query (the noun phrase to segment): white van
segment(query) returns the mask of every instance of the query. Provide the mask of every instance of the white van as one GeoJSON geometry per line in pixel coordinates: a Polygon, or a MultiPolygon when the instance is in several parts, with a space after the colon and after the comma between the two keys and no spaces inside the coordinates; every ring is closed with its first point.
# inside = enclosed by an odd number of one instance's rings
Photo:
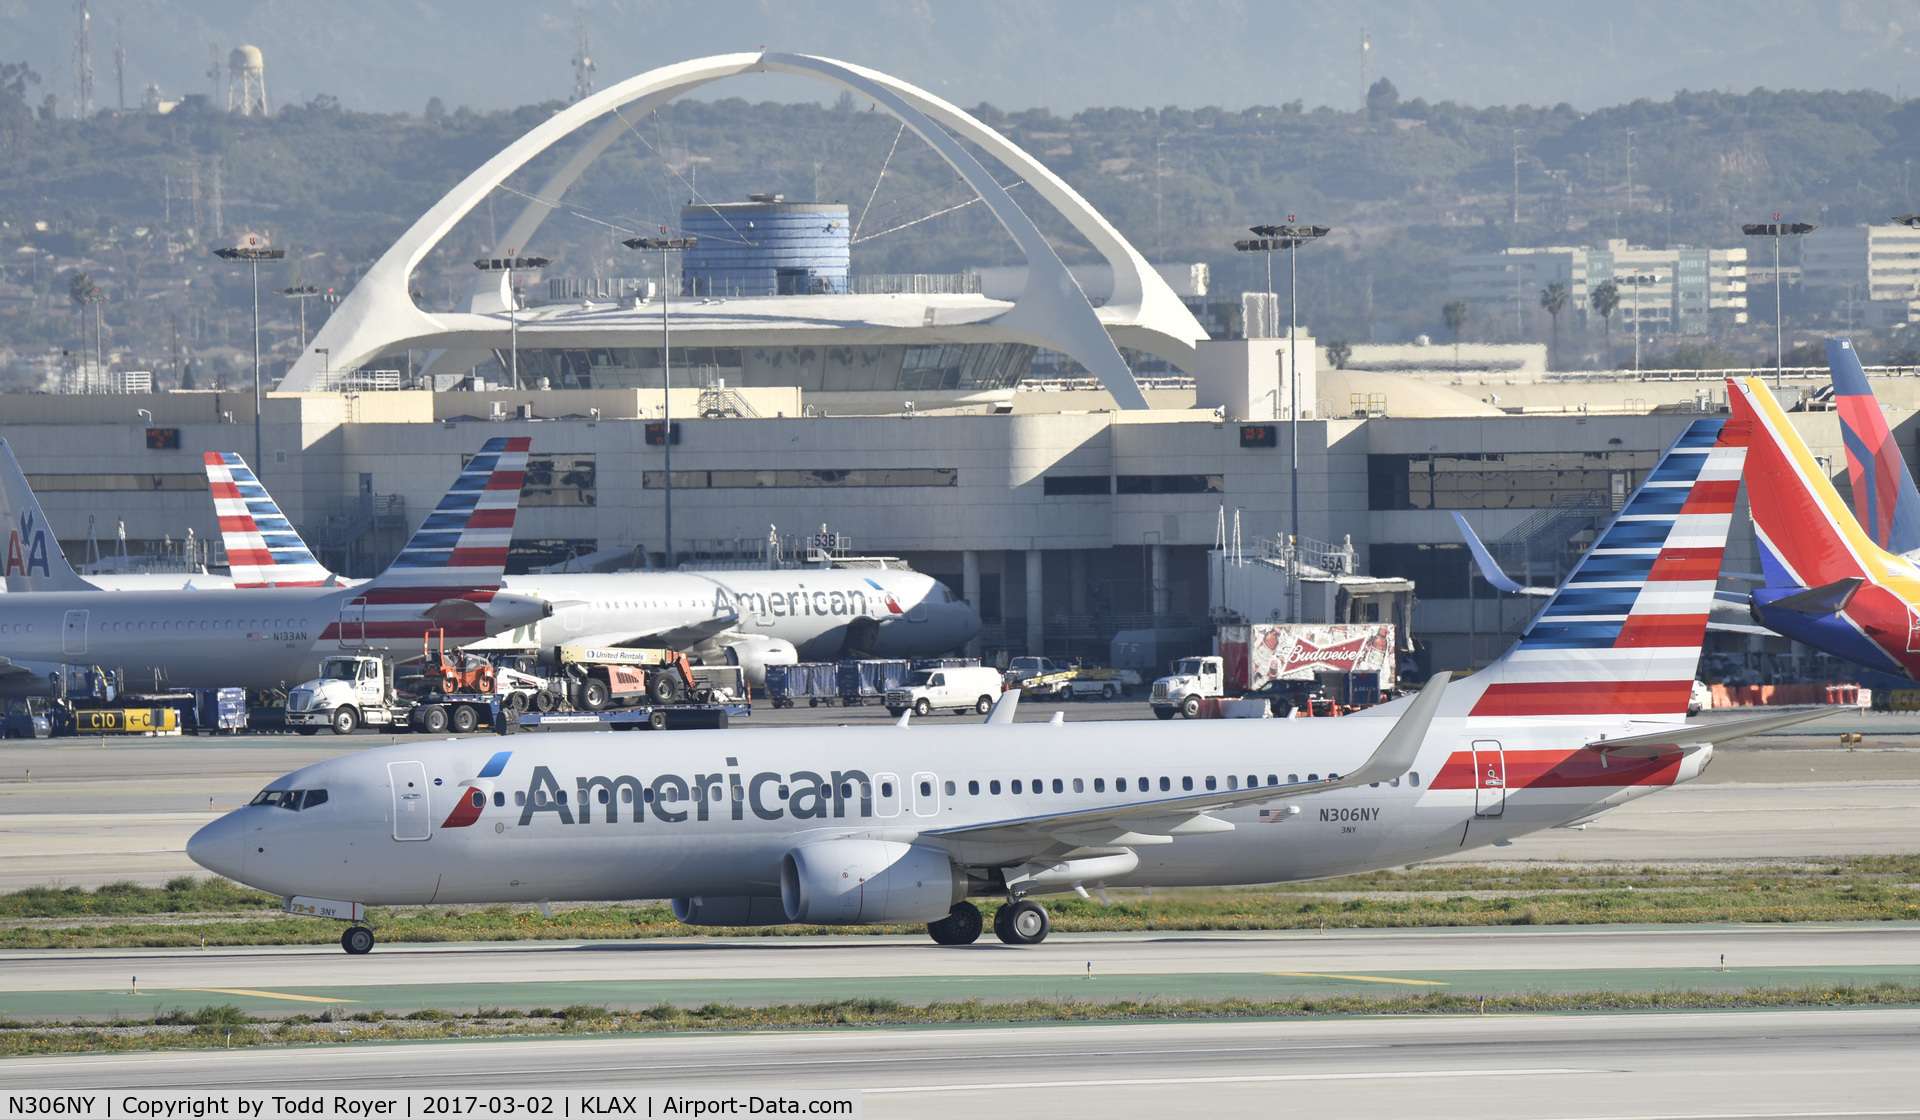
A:
{"type": "Polygon", "coordinates": [[[972,711],[983,715],[989,712],[1003,689],[1003,680],[998,670],[984,667],[923,669],[911,673],[885,695],[886,708],[897,717],[910,709],[917,715],[926,715],[935,709],[951,709],[956,715],[972,711]]]}

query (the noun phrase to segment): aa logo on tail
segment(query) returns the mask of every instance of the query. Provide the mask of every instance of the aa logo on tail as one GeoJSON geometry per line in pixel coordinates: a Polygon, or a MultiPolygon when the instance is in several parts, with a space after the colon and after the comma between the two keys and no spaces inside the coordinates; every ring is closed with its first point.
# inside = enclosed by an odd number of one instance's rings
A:
{"type": "Polygon", "coordinates": [[[36,570],[41,575],[50,577],[49,551],[44,528],[35,525],[33,513],[22,513],[18,528],[10,528],[6,559],[5,576],[32,576],[36,570]]]}

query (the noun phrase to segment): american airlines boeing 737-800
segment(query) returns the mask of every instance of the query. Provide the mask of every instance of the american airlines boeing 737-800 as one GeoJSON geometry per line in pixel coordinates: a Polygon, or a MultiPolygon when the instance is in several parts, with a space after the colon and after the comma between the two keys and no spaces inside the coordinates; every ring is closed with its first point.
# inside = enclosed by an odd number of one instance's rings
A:
{"type": "MultiPolygon", "coordinates": [[[[555,573],[505,576],[501,584],[508,593],[552,602],[555,615],[474,644],[476,649],[530,649],[549,657],[555,645],[669,645],[704,663],[743,665],[752,684],[764,685],[767,665],[856,656],[911,658],[937,655],[960,649],[978,633],[981,621],[973,608],[939,581],[917,572],[893,568],[633,572],[605,574],[555,573]]],[[[335,578],[313,555],[239,454],[208,452],[205,461],[236,588],[311,586],[335,578]]]]}
{"type": "Polygon", "coordinates": [[[552,611],[548,602],[499,592],[516,512],[528,442],[524,437],[488,440],[385,574],[359,587],[317,584],[256,590],[223,589],[104,591],[83,582],[68,564],[4,439],[0,441],[0,514],[8,536],[5,573],[9,593],[0,597],[0,690],[16,694],[45,692],[40,665],[85,664],[120,669],[135,684],[150,679],[177,687],[273,687],[307,678],[321,655],[342,650],[413,646],[429,628],[457,639],[477,639],[538,620],[552,611]]]}
{"type": "Polygon", "coordinates": [[[960,945],[980,936],[983,917],[969,897],[1005,897],[994,926],[1002,941],[1031,944],[1047,936],[1049,917],[1032,895],[1123,886],[1223,885],[1313,878],[1394,866],[1585,819],[1702,773],[1717,742],[1809,717],[1804,713],[1690,728],[1683,720],[1746,451],[1746,428],[1718,420],[1698,420],[1667,453],[1512,650],[1471,678],[1450,685],[1442,674],[1420,694],[1344,720],[1010,725],[1017,693],[1007,693],[984,726],[831,728],[664,732],[637,749],[621,735],[528,735],[512,741],[411,742],[336,758],[292,772],[190,838],[188,855],[209,870],[287,897],[289,910],[349,920],[341,944],[351,953],[371,950],[366,905],[669,898],[682,921],[705,925],[926,923],[935,942],[960,945]]]}

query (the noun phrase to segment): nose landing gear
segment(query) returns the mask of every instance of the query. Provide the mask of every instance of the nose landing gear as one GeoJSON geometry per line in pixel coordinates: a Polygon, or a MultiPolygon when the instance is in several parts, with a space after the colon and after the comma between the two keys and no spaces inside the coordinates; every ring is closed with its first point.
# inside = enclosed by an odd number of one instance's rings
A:
{"type": "Polygon", "coordinates": [[[375,941],[374,932],[370,927],[359,925],[352,925],[344,931],[340,940],[343,950],[351,955],[363,955],[371,952],[375,941]]]}

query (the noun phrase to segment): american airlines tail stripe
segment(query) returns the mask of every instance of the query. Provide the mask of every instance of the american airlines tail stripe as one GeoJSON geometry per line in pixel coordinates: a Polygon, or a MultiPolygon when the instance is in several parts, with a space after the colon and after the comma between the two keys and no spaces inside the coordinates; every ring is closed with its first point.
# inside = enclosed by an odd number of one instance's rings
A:
{"type": "Polygon", "coordinates": [[[321,640],[353,642],[363,640],[407,639],[418,641],[429,628],[437,635],[443,630],[448,639],[478,639],[490,637],[485,619],[461,619],[429,622],[417,618],[410,621],[353,621],[328,623],[320,635],[321,640]]]}
{"type": "MultiPolygon", "coordinates": [[[[1683,755],[1679,752],[1650,759],[1630,758],[1608,758],[1604,765],[1597,753],[1584,750],[1507,750],[1502,752],[1503,770],[1492,779],[1493,786],[1511,793],[1514,789],[1542,789],[1599,786],[1668,786],[1676,783],[1683,755]]],[[[1472,751],[1455,751],[1429,783],[1432,790],[1480,789],[1487,780],[1472,751]]]]}
{"type": "Polygon", "coordinates": [[[1489,686],[1471,713],[1476,716],[1610,715],[1663,714],[1684,711],[1692,690],[1692,673],[1682,680],[1497,682],[1489,686]]]}

